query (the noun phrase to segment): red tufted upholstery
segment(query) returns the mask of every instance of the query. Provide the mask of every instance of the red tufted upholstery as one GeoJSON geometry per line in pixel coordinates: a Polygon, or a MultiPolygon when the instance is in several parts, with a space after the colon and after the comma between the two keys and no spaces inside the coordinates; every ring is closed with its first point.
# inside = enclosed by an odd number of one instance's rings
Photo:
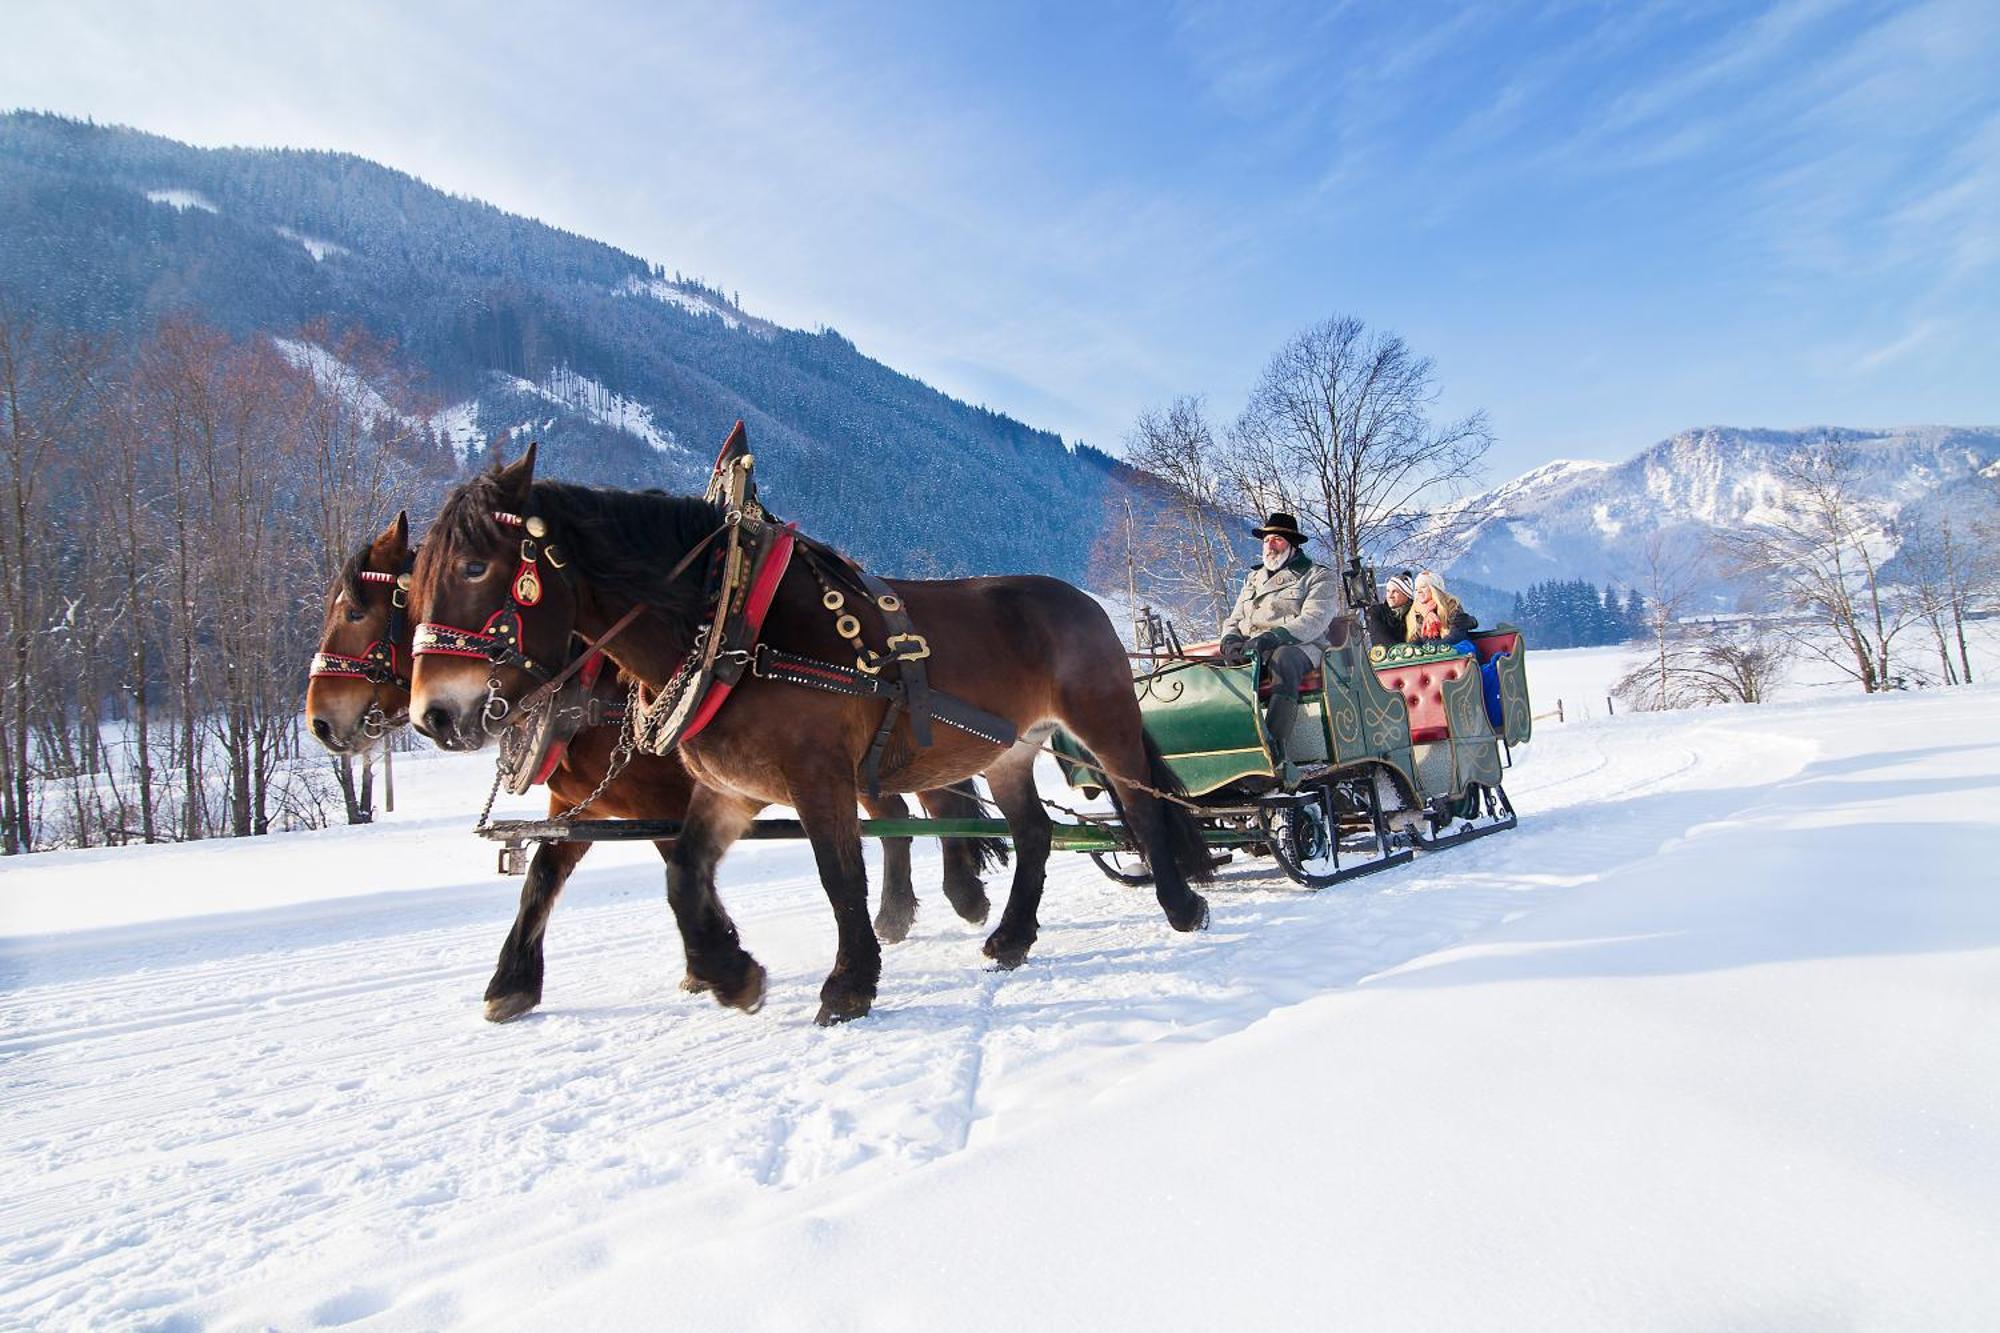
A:
{"type": "Polygon", "coordinates": [[[1519,644],[1519,634],[1511,631],[1480,634],[1475,636],[1473,640],[1478,660],[1483,664],[1492,660],[1496,657],[1517,651],[1519,644]]]}
{"type": "Polygon", "coordinates": [[[1444,740],[1450,735],[1443,695],[1444,682],[1457,680],[1471,667],[1474,659],[1460,656],[1449,660],[1381,668],[1377,670],[1378,679],[1385,689],[1398,694],[1404,699],[1409,713],[1411,740],[1415,743],[1444,740]]]}

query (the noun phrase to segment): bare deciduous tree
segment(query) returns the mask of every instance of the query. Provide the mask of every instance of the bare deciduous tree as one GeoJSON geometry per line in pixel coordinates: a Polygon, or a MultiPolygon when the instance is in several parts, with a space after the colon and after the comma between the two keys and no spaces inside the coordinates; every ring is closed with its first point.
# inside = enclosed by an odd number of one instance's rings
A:
{"type": "Polygon", "coordinates": [[[400,461],[417,446],[426,428],[406,407],[414,396],[391,346],[356,328],[334,335],[323,320],[307,327],[292,345],[297,351],[292,361],[299,372],[295,459],[300,472],[299,486],[322,565],[321,578],[330,579],[347,555],[383,522],[393,508],[391,494],[408,494],[412,470],[400,461]]]}
{"type": "Polygon", "coordinates": [[[308,330],[314,346],[237,339],[182,317],[122,344],[42,329],[0,310],[0,833],[8,850],[264,832],[276,823],[324,822],[327,783],[302,768],[296,717],[322,589],[341,559],[384,518],[390,492],[421,503],[450,464],[402,386],[389,348],[360,335],[308,330]]]}
{"type": "Polygon", "coordinates": [[[1729,703],[1759,703],[1767,701],[1782,680],[1796,647],[1794,638],[1755,619],[1742,624],[1686,623],[1676,624],[1657,650],[1614,683],[1612,693],[1634,711],[1653,711],[1729,703]]]}
{"type": "Polygon", "coordinates": [[[1334,317],[1313,325],[1290,338],[1271,359],[1232,431],[1231,479],[1252,510],[1286,509],[1328,542],[1330,559],[1416,557],[1413,540],[1443,535],[1435,511],[1473,478],[1494,440],[1483,411],[1440,425],[1431,416],[1439,395],[1434,364],[1391,332],[1369,330],[1358,318],[1334,317]]]}
{"type": "Polygon", "coordinates": [[[60,582],[59,548],[48,540],[54,473],[60,459],[76,453],[103,367],[102,347],[81,335],[47,330],[5,308],[0,308],[0,629],[7,645],[0,657],[0,843],[8,854],[32,849],[35,843],[34,765],[30,751],[37,705],[48,684],[42,677],[44,646],[60,582]]]}
{"type": "Polygon", "coordinates": [[[1706,557],[1699,546],[1670,531],[1656,531],[1647,540],[1640,590],[1645,599],[1644,625],[1653,648],[1649,666],[1655,678],[1648,690],[1659,708],[1676,706],[1673,670],[1684,663],[1686,652],[1679,626],[1706,572],[1706,557]]]}
{"type": "Polygon", "coordinates": [[[1919,617],[1930,630],[1940,659],[1940,678],[1946,685],[1974,680],[1964,626],[1968,612],[1976,600],[1993,595],[2000,582],[2000,483],[1989,487],[1976,482],[1960,492],[1958,513],[1947,507],[1930,522],[1907,525],[1900,554],[1919,617]]]}
{"type": "Polygon", "coordinates": [[[1229,501],[1227,460],[1198,396],[1182,396],[1166,407],[1142,412],[1127,440],[1127,460],[1150,476],[1135,483],[1131,529],[1125,536],[1130,558],[1145,581],[1146,595],[1189,625],[1214,626],[1233,603],[1239,578],[1231,528],[1243,526],[1229,501]]]}
{"type": "Polygon", "coordinates": [[[1911,612],[1900,605],[1880,577],[1880,541],[1887,522],[1877,507],[1861,498],[1850,451],[1827,440],[1794,454],[1776,468],[1782,490],[1778,516],[1767,523],[1727,532],[1720,541],[1736,570],[1759,579],[1784,611],[1804,616],[1826,631],[1832,642],[1805,635],[1801,646],[1844,672],[1870,693],[1899,685],[1892,658],[1893,641],[1910,622],[1911,612]]]}

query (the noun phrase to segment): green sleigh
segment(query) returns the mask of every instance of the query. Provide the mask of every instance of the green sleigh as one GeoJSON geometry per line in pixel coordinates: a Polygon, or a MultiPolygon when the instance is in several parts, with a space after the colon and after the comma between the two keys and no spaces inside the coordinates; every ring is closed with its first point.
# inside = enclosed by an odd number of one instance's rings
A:
{"type": "MultiPolygon", "coordinates": [[[[1530,741],[1533,723],[1523,634],[1507,624],[1474,636],[1472,655],[1447,645],[1394,645],[1364,650],[1348,623],[1339,623],[1321,669],[1308,677],[1281,771],[1264,728],[1258,665],[1225,666],[1212,658],[1192,656],[1135,674],[1134,685],[1148,729],[1203,819],[1211,845],[1274,857],[1286,875],[1317,888],[1408,861],[1418,851],[1434,851],[1516,826],[1502,780],[1514,747],[1530,741]]],[[[1092,795],[1101,787],[1087,754],[1060,732],[1054,742],[1070,785],[1092,795]]],[[[1129,853],[1093,852],[1105,872],[1124,882],[1145,882],[1145,870],[1129,853]]]]}

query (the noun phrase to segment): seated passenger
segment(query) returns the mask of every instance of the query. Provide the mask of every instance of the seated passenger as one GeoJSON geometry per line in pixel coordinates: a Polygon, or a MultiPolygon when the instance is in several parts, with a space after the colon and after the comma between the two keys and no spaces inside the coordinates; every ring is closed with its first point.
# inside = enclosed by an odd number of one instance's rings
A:
{"type": "Polygon", "coordinates": [[[1414,591],[1412,571],[1404,570],[1389,578],[1383,600],[1366,608],[1371,645],[1382,646],[1403,643],[1407,638],[1406,622],[1414,591]]]}
{"type": "MultiPolygon", "coordinates": [[[[1440,576],[1427,571],[1418,576],[1415,585],[1415,596],[1408,619],[1409,641],[1413,643],[1449,644],[1459,651],[1476,657],[1477,649],[1470,637],[1477,628],[1477,622],[1447,590],[1440,576]]],[[[1488,719],[1497,730],[1504,727],[1504,715],[1496,662],[1480,663],[1482,691],[1488,719]]]]}
{"type": "Polygon", "coordinates": [[[1463,610],[1462,604],[1448,592],[1441,577],[1429,571],[1417,575],[1414,586],[1414,597],[1406,619],[1407,642],[1430,645],[1449,644],[1469,653],[1475,651],[1469,637],[1477,627],[1477,620],[1463,610]]]}
{"type": "Polygon", "coordinates": [[[1221,661],[1237,665],[1257,656],[1274,684],[1264,722],[1284,774],[1283,747],[1297,716],[1301,683],[1308,672],[1320,665],[1329,629],[1339,608],[1339,581],[1332,571],[1313,562],[1302,549],[1308,540],[1291,513],[1275,512],[1253,534],[1264,543],[1261,564],[1251,572],[1231,612],[1222,625],[1221,661]]]}

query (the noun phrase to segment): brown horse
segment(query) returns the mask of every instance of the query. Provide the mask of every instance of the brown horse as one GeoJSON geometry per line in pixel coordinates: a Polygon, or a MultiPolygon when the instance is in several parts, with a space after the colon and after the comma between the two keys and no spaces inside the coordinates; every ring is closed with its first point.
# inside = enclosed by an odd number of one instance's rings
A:
{"type": "MultiPolygon", "coordinates": [[[[413,556],[406,515],[400,514],[375,540],[352,555],[328,593],[320,645],[307,691],[306,714],[313,734],[335,754],[363,754],[392,729],[407,722],[410,695],[407,671],[414,625],[395,604],[398,576],[409,573],[413,556]]],[[[544,973],[543,939],[548,918],[567,879],[593,844],[566,840],[538,845],[523,884],[519,910],[485,994],[485,1017],[498,1023],[520,1016],[541,1003],[544,973]]],[[[679,758],[636,751],[583,812],[590,817],[674,820],[684,816],[693,784],[679,758]]],[[[568,810],[597,790],[612,762],[619,729],[598,725],[577,732],[547,782],[551,815],[568,810]]],[[[999,839],[951,839],[944,843],[944,892],[958,914],[973,925],[983,924],[990,910],[980,871],[993,860],[1007,860],[1007,846],[999,839]]],[[[918,909],[910,871],[910,838],[884,838],[884,886],[874,928],[884,943],[905,939],[918,909]]],[[[970,791],[950,789],[917,794],[928,813],[940,818],[978,818],[982,808],[970,791]]],[[[876,817],[906,817],[910,811],[902,799],[892,796],[866,803],[876,817]]],[[[607,701],[623,705],[626,686],[608,677],[598,688],[607,701]]],[[[671,841],[654,843],[664,859],[671,854],[671,841]]]]}
{"type": "MultiPolygon", "coordinates": [[[[904,719],[888,750],[901,760],[881,775],[889,790],[922,790],[985,774],[1015,842],[1015,873],[1008,903],[984,951],[1004,967],[1022,962],[1035,938],[1051,829],[1033,780],[1034,738],[1060,723],[1105,764],[1120,810],[1155,876],[1156,895],[1174,929],[1195,930],[1207,925],[1207,904],[1187,883],[1211,872],[1200,829],[1187,811],[1153,795],[1178,786],[1143,727],[1120,640],[1097,602],[1058,579],[1024,576],[890,584],[929,643],[930,685],[1011,724],[1025,740],[1010,747],[940,724],[929,747],[917,747],[904,719]]],[[[595,639],[637,606],[643,612],[605,646],[619,668],[657,693],[688,657],[709,610],[704,572],[685,557],[723,527],[727,515],[703,500],[534,481],[532,446],[519,461],[466,482],[449,498],[419,557],[411,593],[412,613],[447,637],[505,618],[522,557],[521,516],[553,546],[533,609],[520,615],[519,655],[554,662],[572,632],[595,639]]],[[[774,803],[797,809],[833,909],[840,940],[835,964],[821,990],[820,1023],[840,1022],[869,1012],[880,977],[880,948],[869,925],[856,805],[859,770],[887,704],[745,674],[714,719],[679,750],[696,783],[680,837],[668,860],[668,896],[684,938],[689,974],[725,1004],[751,1010],[762,1004],[765,970],[745,951],[714,889],[715,866],[760,810],[774,803]]],[[[448,749],[474,750],[489,742],[487,719],[522,699],[536,683],[524,670],[458,655],[417,654],[411,705],[417,728],[448,749]]],[[[855,657],[811,573],[795,560],[777,587],[763,629],[764,643],[829,664],[855,657]]],[[[867,638],[884,642],[880,612],[862,605],[867,638]]]]}

